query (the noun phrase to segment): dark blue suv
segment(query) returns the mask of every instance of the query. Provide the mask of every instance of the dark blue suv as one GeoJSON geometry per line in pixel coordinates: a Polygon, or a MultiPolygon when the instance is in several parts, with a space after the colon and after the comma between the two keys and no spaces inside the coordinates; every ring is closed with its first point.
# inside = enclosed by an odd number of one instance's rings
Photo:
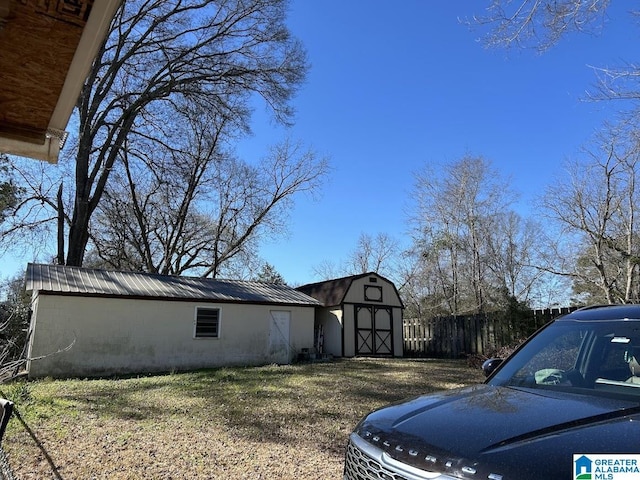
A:
{"type": "Polygon", "coordinates": [[[616,480],[616,475],[633,474],[640,479],[640,305],[621,305],[583,308],[551,322],[535,334],[507,359],[490,359],[483,367],[488,377],[483,384],[414,398],[372,412],[358,424],[351,436],[346,454],[344,480],[391,480],[454,479],[521,480],[597,478],[616,480]]]}

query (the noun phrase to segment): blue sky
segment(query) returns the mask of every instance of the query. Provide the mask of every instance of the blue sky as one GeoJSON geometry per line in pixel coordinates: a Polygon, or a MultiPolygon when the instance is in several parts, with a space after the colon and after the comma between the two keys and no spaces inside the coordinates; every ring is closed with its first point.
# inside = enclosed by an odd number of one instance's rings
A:
{"type": "Polygon", "coordinates": [[[611,102],[587,102],[586,93],[597,81],[592,67],[614,66],[632,60],[638,34],[623,6],[609,12],[608,22],[601,35],[571,35],[545,54],[521,50],[487,50],[478,41],[482,31],[472,31],[459,20],[482,13],[489,1],[467,0],[429,2],[422,0],[384,1],[292,0],[289,21],[291,31],[305,44],[311,65],[309,76],[294,102],[297,112],[295,126],[288,131],[274,127],[263,110],[256,110],[252,138],[240,145],[239,153],[247,157],[262,155],[267,145],[287,135],[299,139],[330,158],[333,171],[318,201],[300,197],[291,213],[289,237],[262,247],[262,256],[280,272],[288,283],[296,285],[321,280],[314,275],[314,267],[325,261],[339,263],[355,248],[359,234],[384,232],[404,243],[408,235],[407,214],[415,172],[430,164],[451,163],[469,153],[489,159],[521,197],[517,208],[525,215],[536,215],[530,206],[533,199],[562,174],[562,162],[577,155],[605,119],[612,119],[621,105],[611,102]]]}
{"type": "MultiPolygon", "coordinates": [[[[295,126],[288,131],[275,125],[262,107],[255,109],[252,137],[238,145],[238,153],[248,160],[263,156],[270,145],[288,136],[301,141],[330,158],[333,171],[317,200],[301,196],[290,213],[289,235],[263,246],[261,254],[292,286],[319,280],[313,269],[325,261],[340,264],[354,248],[361,233],[375,235],[381,231],[407,244],[407,214],[415,173],[426,165],[453,162],[468,154],[485,157],[521,196],[518,208],[524,215],[535,215],[529,203],[551,183],[562,177],[562,161],[577,154],[605,119],[612,119],[620,105],[614,102],[586,102],[585,94],[596,82],[592,67],[614,66],[633,60],[640,29],[633,25],[623,1],[615,4],[601,36],[572,35],[543,55],[527,50],[487,50],[477,41],[482,31],[471,31],[458,20],[482,13],[489,0],[438,1],[406,0],[393,2],[378,0],[292,0],[289,17],[290,31],[304,43],[312,69],[293,103],[297,111],[295,126]]],[[[2,272],[4,278],[25,267],[21,259],[4,257],[2,272]]]]}

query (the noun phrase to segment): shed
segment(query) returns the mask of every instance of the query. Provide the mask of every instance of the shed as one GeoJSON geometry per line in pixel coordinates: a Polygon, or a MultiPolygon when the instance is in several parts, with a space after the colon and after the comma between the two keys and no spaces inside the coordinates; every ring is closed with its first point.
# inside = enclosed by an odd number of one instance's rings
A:
{"type": "Polygon", "coordinates": [[[96,376],[205,368],[228,365],[288,364],[303,349],[312,347],[314,339],[314,311],[320,302],[288,286],[255,282],[222,280],[88,269],[75,267],[29,264],[27,268],[27,288],[33,295],[32,315],[30,327],[28,372],[30,377],[96,376]]]}
{"type": "Polygon", "coordinates": [[[322,303],[322,307],[316,309],[315,325],[316,329],[316,347],[320,353],[325,353],[340,357],[367,356],[403,357],[402,316],[404,307],[394,283],[376,273],[366,273],[300,286],[297,290],[310,296],[322,303]]]}

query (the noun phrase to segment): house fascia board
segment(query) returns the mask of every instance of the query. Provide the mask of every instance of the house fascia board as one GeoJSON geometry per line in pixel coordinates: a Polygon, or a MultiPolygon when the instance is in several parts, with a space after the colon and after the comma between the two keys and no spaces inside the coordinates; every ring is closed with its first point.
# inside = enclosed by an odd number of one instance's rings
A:
{"type": "Polygon", "coordinates": [[[91,13],[82,34],[72,62],[69,69],[57,104],[53,112],[49,126],[52,131],[64,131],[78,99],[82,87],[97,54],[106,37],[112,20],[122,0],[96,0],[92,7],[91,13]]]}

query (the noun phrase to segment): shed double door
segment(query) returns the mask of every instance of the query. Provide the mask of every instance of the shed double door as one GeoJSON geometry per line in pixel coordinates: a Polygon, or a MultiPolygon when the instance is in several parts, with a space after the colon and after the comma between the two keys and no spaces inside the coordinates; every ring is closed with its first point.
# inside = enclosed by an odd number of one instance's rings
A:
{"type": "Polygon", "coordinates": [[[356,330],[355,334],[356,344],[356,355],[387,356],[393,356],[393,334],[392,307],[364,305],[355,305],[355,320],[356,330]]]}

